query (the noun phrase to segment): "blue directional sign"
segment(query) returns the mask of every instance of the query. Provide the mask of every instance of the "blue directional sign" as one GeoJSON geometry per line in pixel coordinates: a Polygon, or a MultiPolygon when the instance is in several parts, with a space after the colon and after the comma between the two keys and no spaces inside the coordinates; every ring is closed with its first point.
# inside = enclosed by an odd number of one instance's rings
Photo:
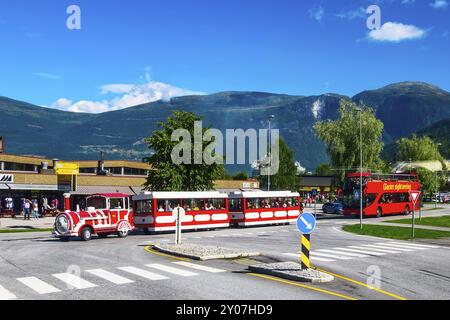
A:
{"type": "Polygon", "coordinates": [[[297,226],[300,232],[304,234],[308,234],[312,233],[314,229],[316,224],[316,220],[314,216],[310,213],[303,213],[298,217],[297,222],[297,226]]]}

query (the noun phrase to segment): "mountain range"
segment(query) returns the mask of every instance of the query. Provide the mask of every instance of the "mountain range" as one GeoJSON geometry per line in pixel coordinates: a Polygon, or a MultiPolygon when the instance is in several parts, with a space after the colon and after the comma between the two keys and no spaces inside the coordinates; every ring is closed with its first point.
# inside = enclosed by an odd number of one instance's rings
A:
{"type": "MultiPolygon", "coordinates": [[[[400,82],[379,89],[364,91],[352,97],[332,93],[314,96],[300,96],[259,92],[248,92],[230,91],[207,95],[178,97],[166,102],[162,100],[115,111],[98,114],[75,113],[42,107],[0,96],[0,135],[6,139],[7,153],[35,155],[64,159],[97,159],[99,151],[103,150],[107,159],[128,159],[139,160],[150,154],[143,139],[151,134],[157,128],[158,122],[164,121],[174,110],[192,111],[204,118],[204,126],[210,125],[224,132],[228,129],[266,128],[268,115],[274,115],[273,127],[279,129],[281,135],[295,152],[295,157],[307,170],[313,170],[317,165],[329,161],[325,146],[315,135],[314,126],[317,121],[337,118],[340,99],[348,99],[357,102],[363,102],[376,110],[376,116],[383,121],[385,127],[383,138],[387,145],[404,136],[408,136],[415,132],[432,135],[439,139],[444,133],[448,136],[450,117],[450,93],[430,84],[419,82],[400,82]]],[[[250,167],[234,166],[228,169],[232,172],[243,169],[248,171],[250,167]]]]}

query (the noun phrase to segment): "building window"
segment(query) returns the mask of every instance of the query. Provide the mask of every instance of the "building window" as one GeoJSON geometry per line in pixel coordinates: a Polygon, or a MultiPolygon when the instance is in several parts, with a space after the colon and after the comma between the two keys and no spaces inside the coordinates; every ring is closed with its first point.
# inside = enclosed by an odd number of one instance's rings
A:
{"type": "Polygon", "coordinates": [[[21,171],[32,172],[36,172],[35,167],[34,165],[28,164],[18,163],[8,162],[4,162],[4,170],[7,171],[21,171]]]}
{"type": "Polygon", "coordinates": [[[147,170],[139,169],[135,168],[131,168],[125,167],[124,170],[124,174],[127,175],[145,176],[147,176],[147,170]]]}
{"type": "Polygon", "coordinates": [[[96,172],[96,168],[80,168],[79,171],[82,174],[95,174],[96,172]]]}
{"type": "Polygon", "coordinates": [[[121,175],[122,173],[122,168],[120,167],[108,167],[110,168],[105,168],[105,170],[106,170],[110,173],[116,175],[121,175]]]}

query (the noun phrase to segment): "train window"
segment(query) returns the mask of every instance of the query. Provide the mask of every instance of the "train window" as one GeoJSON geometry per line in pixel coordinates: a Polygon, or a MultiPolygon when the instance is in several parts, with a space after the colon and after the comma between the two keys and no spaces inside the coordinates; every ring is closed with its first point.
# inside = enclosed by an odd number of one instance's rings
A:
{"type": "Polygon", "coordinates": [[[106,202],[106,198],[102,197],[88,197],[86,201],[86,207],[93,207],[97,209],[106,209],[107,207],[106,202]]]}
{"type": "Polygon", "coordinates": [[[242,199],[230,199],[229,202],[230,211],[242,211],[242,199]]]}
{"type": "Polygon", "coordinates": [[[152,200],[141,200],[136,202],[136,213],[151,213],[152,211],[152,200]]]}
{"type": "Polygon", "coordinates": [[[260,207],[260,202],[258,198],[250,198],[246,200],[247,205],[247,209],[259,209],[260,207]]]}
{"type": "Polygon", "coordinates": [[[169,199],[167,200],[161,199],[157,201],[158,207],[158,212],[172,212],[175,207],[180,206],[181,206],[181,201],[177,199],[169,199]]]}
{"type": "Polygon", "coordinates": [[[124,209],[124,203],[123,198],[114,198],[110,199],[110,209],[124,209]]]}
{"type": "Polygon", "coordinates": [[[221,198],[217,198],[215,199],[211,199],[210,202],[212,203],[213,209],[211,210],[224,210],[226,208],[225,199],[221,198]]]}
{"type": "Polygon", "coordinates": [[[183,200],[183,208],[187,211],[195,211],[204,210],[204,200],[202,199],[187,199],[183,200]]]}

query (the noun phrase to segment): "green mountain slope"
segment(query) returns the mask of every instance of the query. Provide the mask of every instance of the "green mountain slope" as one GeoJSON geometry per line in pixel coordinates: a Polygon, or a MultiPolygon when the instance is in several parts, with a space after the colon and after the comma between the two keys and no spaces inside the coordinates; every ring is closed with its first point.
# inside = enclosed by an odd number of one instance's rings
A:
{"type": "MultiPolygon", "coordinates": [[[[151,134],[157,127],[157,123],[166,119],[173,110],[181,110],[192,111],[203,116],[205,126],[209,124],[225,133],[226,129],[266,128],[268,115],[274,115],[273,127],[280,129],[280,133],[295,152],[295,158],[311,171],[319,164],[328,160],[325,147],[315,136],[313,127],[318,120],[336,119],[340,99],[351,99],[337,94],[326,94],[318,96],[297,96],[257,92],[237,92],[233,91],[201,96],[188,96],[176,98],[169,101],[158,101],[121,110],[99,114],[87,114],[73,113],[44,108],[0,96],[0,135],[6,138],[8,153],[31,154],[68,159],[97,159],[99,150],[104,150],[108,159],[139,159],[150,154],[142,140],[151,134]]],[[[450,93],[428,84],[415,82],[405,82],[388,86],[377,90],[365,91],[351,98],[355,101],[362,101],[376,108],[376,114],[385,124],[384,140],[388,143],[399,137],[423,130],[431,124],[450,117],[450,93]]],[[[230,169],[234,171],[249,168],[236,166],[230,169]]]]}

